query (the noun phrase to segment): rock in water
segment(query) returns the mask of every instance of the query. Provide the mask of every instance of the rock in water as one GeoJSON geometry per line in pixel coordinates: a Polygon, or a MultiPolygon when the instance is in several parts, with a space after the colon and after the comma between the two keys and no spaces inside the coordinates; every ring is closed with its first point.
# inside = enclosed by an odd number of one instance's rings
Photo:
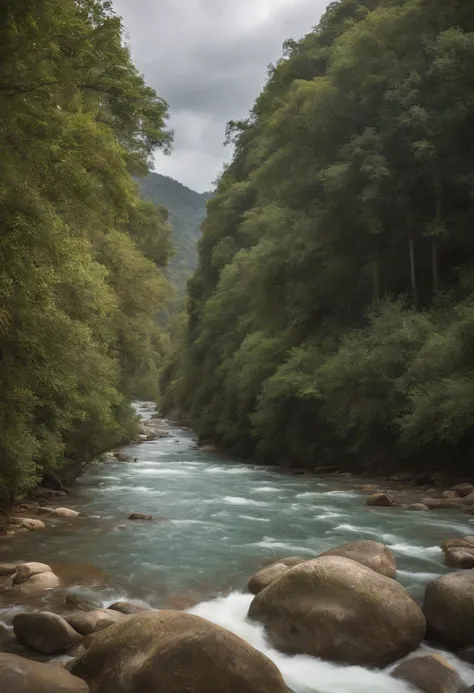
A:
{"type": "Polygon", "coordinates": [[[68,672],[61,664],[46,664],[29,660],[13,654],[0,653],[0,689],[2,693],[88,693],[89,689],[86,682],[68,672]]]}
{"type": "Polygon", "coordinates": [[[92,634],[110,626],[126,617],[123,614],[117,611],[105,609],[100,609],[86,612],[82,610],[69,614],[64,615],[64,619],[75,631],[84,636],[92,634]]]}
{"type": "Polygon", "coordinates": [[[69,518],[76,517],[80,515],[80,513],[76,511],[69,508],[63,507],[59,508],[57,508],[53,510],[52,510],[51,514],[58,517],[69,518]]]}
{"type": "Polygon", "coordinates": [[[466,536],[464,537],[458,537],[444,540],[441,546],[442,550],[446,552],[448,550],[454,548],[470,548],[474,549],[474,536],[466,536]]]}
{"type": "Polygon", "coordinates": [[[232,633],[197,616],[175,611],[161,611],[133,615],[95,635],[89,641],[85,641],[86,652],[71,664],[71,672],[87,681],[92,693],[183,693],[187,691],[194,693],[287,693],[287,688],[279,671],[269,659],[232,633]]]}
{"type": "Polygon", "coordinates": [[[392,672],[392,676],[403,680],[415,687],[426,693],[458,693],[463,686],[463,682],[456,670],[439,654],[418,657],[414,657],[407,660],[398,665],[392,672]]]}
{"type": "Polygon", "coordinates": [[[29,563],[19,564],[16,568],[16,574],[13,581],[16,586],[25,582],[31,578],[37,575],[45,573],[52,572],[52,570],[50,566],[46,564],[34,562],[29,563]]]}
{"type": "Polygon", "coordinates": [[[305,562],[286,572],[255,597],[249,609],[249,617],[264,624],[271,642],[275,647],[289,654],[306,654],[336,662],[365,666],[384,667],[415,650],[424,638],[426,623],[420,608],[400,584],[350,559],[336,556],[325,556],[305,562]]]}
{"type": "Polygon", "coordinates": [[[474,568],[474,548],[451,548],[446,551],[444,562],[446,566],[454,568],[469,569],[474,568]]]}
{"type": "Polygon", "coordinates": [[[43,654],[59,654],[64,652],[72,645],[82,639],[82,636],[78,633],[60,616],[50,612],[42,612],[40,613],[25,613],[17,614],[13,619],[13,627],[15,635],[20,642],[30,647],[43,654]]]}
{"type": "Polygon", "coordinates": [[[423,608],[430,634],[434,637],[454,647],[465,647],[474,645],[474,630],[472,626],[474,619],[474,575],[473,571],[450,573],[443,576],[430,583],[426,588],[423,608]]]}
{"type": "Polygon", "coordinates": [[[376,493],[371,495],[366,499],[365,504],[369,506],[390,507],[396,506],[399,504],[388,494],[383,492],[381,493],[376,493]]]}
{"type": "Polygon", "coordinates": [[[395,577],[396,571],[396,560],[392,551],[386,545],[370,540],[361,540],[347,543],[341,546],[327,551],[317,556],[339,556],[348,558],[370,568],[380,574],[391,578],[395,577]]]}
{"type": "Polygon", "coordinates": [[[131,602],[122,601],[116,602],[108,607],[108,610],[111,610],[119,612],[125,615],[131,615],[151,611],[151,607],[138,605],[131,602]]]}
{"type": "Polygon", "coordinates": [[[289,557],[287,558],[283,558],[259,571],[250,578],[248,582],[248,588],[251,593],[256,595],[280,576],[289,569],[306,561],[309,558],[293,557],[289,557]]]}
{"type": "Polygon", "coordinates": [[[129,520],[140,521],[153,521],[156,519],[153,515],[149,515],[142,513],[136,512],[132,512],[128,517],[129,520]]]}

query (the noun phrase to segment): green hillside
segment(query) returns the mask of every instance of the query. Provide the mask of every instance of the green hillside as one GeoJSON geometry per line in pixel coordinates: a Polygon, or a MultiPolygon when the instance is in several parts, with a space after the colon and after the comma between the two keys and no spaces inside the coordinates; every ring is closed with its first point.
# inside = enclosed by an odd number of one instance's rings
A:
{"type": "Polygon", "coordinates": [[[170,262],[168,269],[169,277],[181,295],[185,292],[186,282],[197,266],[197,243],[201,235],[200,225],[206,214],[206,202],[210,197],[210,193],[197,193],[172,178],[155,173],[151,173],[139,181],[143,196],[158,205],[166,207],[169,212],[169,220],[172,224],[175,253],[170,262]]]}

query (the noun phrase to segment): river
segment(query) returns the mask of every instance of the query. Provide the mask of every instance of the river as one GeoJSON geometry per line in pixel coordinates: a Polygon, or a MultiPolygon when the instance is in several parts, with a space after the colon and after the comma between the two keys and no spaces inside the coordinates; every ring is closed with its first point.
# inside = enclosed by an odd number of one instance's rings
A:
{"type": "MultiPolygon", "coordinates": [[[[33,560],[48,563],[66,580],[67,591],[78,592],[109,604],[120,598],[142,600],[156,608],[185,608],[230,629],[274,659],[294,693],[400,693],[407,688],[384,672],[332,665],[310,657],[286,657],[268,647],[262,629],[244,619],[252,597],[243,591],[248,577],[271,559],[286,555],[313,555],[354,539],[375,539],[389,545],[397,556],[398,578],[416,598],[421,599],[426,583],[444,573],[440,543],[445,538],[474,533],[474,517],[452,512],[418,513],[401,509],[375,509],[364,506],[364,499],[351,480],[290,475],[196,449],[192,431],[169,426],[169,437],[123,449],[136,461],[128,463],[109,460],[85,474],[65,504],[81,511],[80,519],[60,520],[45,530],[16,536],[0,546],[0,560],[33,560]],[[154,523],[130,522],[125,519],[132,512],[151,513],[160,519],[154,523]]],[[[474,670],[451,657],[469,685],[474,684],[474,670]]],[[[144,403],[137,407],[144,420],[151,415],[151,408],[144,403]]],[[[0,621],[12,616],[11,604],[0,614],[0,621]]]]}

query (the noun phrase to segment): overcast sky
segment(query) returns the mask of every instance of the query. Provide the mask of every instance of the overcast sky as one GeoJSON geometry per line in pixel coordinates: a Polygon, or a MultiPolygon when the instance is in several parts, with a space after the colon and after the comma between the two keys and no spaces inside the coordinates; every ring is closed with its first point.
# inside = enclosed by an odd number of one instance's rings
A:
{"type": "Polygon", "coordinates": [[[282,42],[288,38],[300,38],[315,25],[329,0],[114,0],[116,12],[122,16],[128,33],[134,61],[149,83],[168,101],[170,108],[170,126],[175,132],[174,150],[171,156],[156,155],[156,172],[168,175],[201,192],[210,188],[231,153],[223,144],[226,122],[246,116],[266,80],[266,67],[280,58],[282,42]]]}

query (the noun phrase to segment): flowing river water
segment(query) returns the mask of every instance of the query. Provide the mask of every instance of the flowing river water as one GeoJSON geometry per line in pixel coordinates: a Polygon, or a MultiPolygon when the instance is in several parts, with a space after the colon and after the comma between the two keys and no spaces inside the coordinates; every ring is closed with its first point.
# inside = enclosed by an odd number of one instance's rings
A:
{"type": "MultiPolygon", "coordinates": [[[[264,564],[280,556],[297,555],[312,557],[325,550],[355,539],[375,539],[388,545],[396,553],[399,580],[415,598],[422,599],[425,585],[445,571],[439,546],[443,538],[474,534],[474,518],[453,512],[417,513],[400,509],[377,509],[365,507],[363,496],[348,479],[319,478],[315,475],[292,476],[197,449],[191,431],[169,426],[169,437],[124,449],[136,461],[127,463],[110,460],[87,472],[65,504],[81,511],[81,518],[59,521],[45,530],[16,536],[0,546],[0,560],[32,560],[48,563],[66,580],[67,590],[97,599],[107,605],[120,598],[146,602],[155,608],[185,608],[231,630],[274,659],[294,693],[402,693],[409,689],[386,672],[334,665],[306,656],[289,657],[276,652],[266,643],[263,629],[245,618],[252,597],[244,592],[247,578],[264,564]],[[130,522],[125,519],[132,512],[151,513],[160,519],[152,523],[130,522]]],[[[468,685],[474,684],[474,669],[448,654],[468,685]]],[[[8,622],[17,607],[0,603],[0,622],[8,622]]],[[[136,405],[144,420],[152,414],[149,405],[136,405]]]]}

